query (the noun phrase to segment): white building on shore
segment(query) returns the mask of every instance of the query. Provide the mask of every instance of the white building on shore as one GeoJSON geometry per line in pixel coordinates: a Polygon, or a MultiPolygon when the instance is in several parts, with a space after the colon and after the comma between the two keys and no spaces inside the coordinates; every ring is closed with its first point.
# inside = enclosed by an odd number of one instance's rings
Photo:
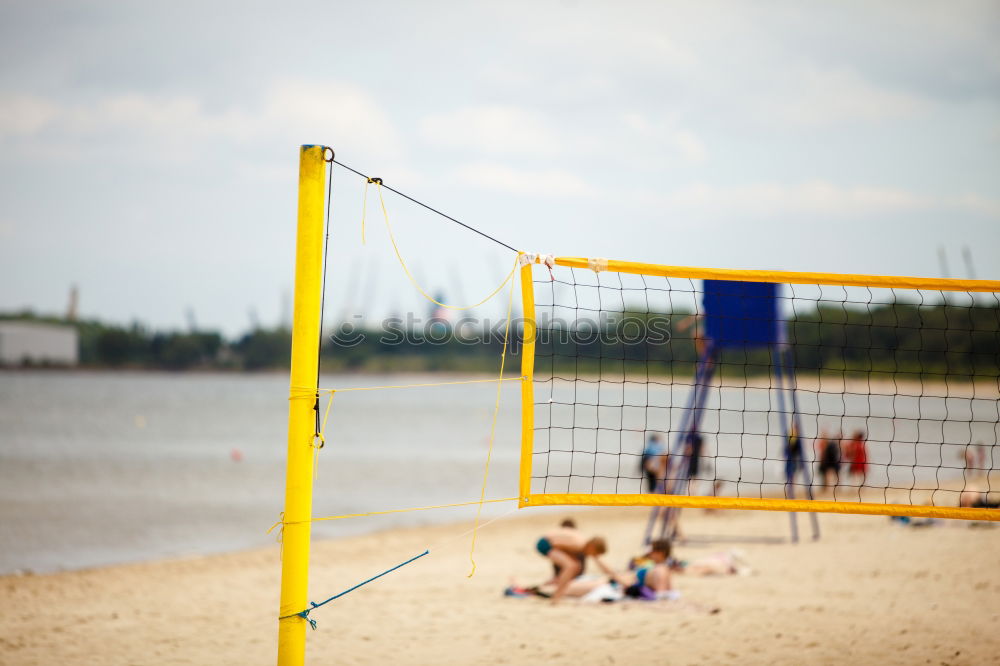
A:
{"type": "Polygon", "coordinates": [[[55,324],[26,321],[0,321],[0,366],[19,366],[24,364],[74,366],[78,364],[79,358],[78,332],[75,327],[55,324]]]}

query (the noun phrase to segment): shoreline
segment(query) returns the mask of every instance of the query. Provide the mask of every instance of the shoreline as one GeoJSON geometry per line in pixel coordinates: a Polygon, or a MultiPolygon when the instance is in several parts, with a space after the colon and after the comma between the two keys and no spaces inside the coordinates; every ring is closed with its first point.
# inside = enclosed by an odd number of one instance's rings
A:
{"type": "MultiPolygon", "coordinates": [[[[89,374],[93,373],[122,374],[260,376],[289,374],[288,367],[275,367],[251,369],[219,367],[196,367],[180,369],[135,366],[43,365],[18,366],[0,365],[0,373],[48,373],[89,374]]],[[[480,368],[460,369],[379,369],[342,367],[335,369],[322,369],[321,375],[366,376],[401,376],[424,375],[493,377],[497,372],[480,368]]],[[[795,375],[798,381],[847,383],[854,384],[893,385],[892,372],[881,370],[868,371],[876,379],[867,379],[864,371],[802,369],[795,375]]],[[[920,373],[900,371],[895,375],[913,377],[895,383],[903,386],[924,384],[939,385],[946,384],[1000,386],[1000,376],[980,375],[972,379],[958,381],[964,375],[956,374],[944,376],[938,373],[927,373],[932,377],[945,377],[941,379],[920,378],[920,373]]],[[[772,378],[767,372],[750,374],[739,378],[726,375],[722,385],[731,387],[760,386],[772,378]]],[[[648,380],[693,379],[693,373],[649,373],[648,380]]],[[[518,377],[520,368],[514,368],[510,362],[519,360],[518,355],[508,352],[507,376],[518,377]]],[[[591,372],[580,372],[576,378],[595,381],[599,376],[591,372]]],[[[717,373],[712,380],[712,384],[719,384],[720,380],[717,373]]],[[[536,375],[546,375],[536,364],[536,375]]],[[[557,368],[556,379],[561,379],[557,368]]],[[[683,365],[694,365],[685,361],[683,365]]],[[[499,371],[499,359],[496,364],[499,371]]]]}

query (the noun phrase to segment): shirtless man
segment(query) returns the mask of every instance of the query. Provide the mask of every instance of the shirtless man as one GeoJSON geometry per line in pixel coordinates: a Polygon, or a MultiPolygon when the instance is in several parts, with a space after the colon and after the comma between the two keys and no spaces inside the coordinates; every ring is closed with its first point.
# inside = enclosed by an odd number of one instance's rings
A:
{"type": "Polygon", "coordinates": [[[594,537],[588,540],[583,537],[577,529],[568,527],[561,527],[540,538],[535,547],[541,555],[548,558],[559,571],[555,579],[556,588],[552,596],[552,601],[557,602],[565,593],[570,584],[583,570],[583,565],[588,556],[609,577],[615,577],[615,572],[599,558],[606,552],[606,541],[600,537],[594,537]]]}
{"type": "MultiPolygon", "coordinates": [[[[560,594],[568,598],[583,598],[611,584],[613,591],[610,596],[615,600],[625,597],[631,597],[649,600],[675,599],[680,596],[672,587],[669,560],[671,546],[668,540],[663,539],[652,542],[648,552],[632,561],[631,570],[619,574],[605,569],[606,578],[594,577],[578,578],[570,581],[562,590],[560,594]]],[[[534,593],[549,596],[540,590],[533,588],[534,593]]],[[[554,593],[551,598],[556,598],[554,593]]]]}

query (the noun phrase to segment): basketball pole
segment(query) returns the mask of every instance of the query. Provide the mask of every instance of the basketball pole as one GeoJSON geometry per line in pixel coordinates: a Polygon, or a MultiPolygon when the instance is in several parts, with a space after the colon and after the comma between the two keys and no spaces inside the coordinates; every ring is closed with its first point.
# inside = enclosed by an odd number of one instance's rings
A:
{"type": "Polygon", "coordinates": [[[285,501],[282,530],[282,563],[277,660],[278,666],[302,666],[305,660],[305,634],[307,619],[296,614],[307,608],[313,482],[317,395],[310,390],[317,385],[321,326],[320,318],[323,247],[323,183],[325,174],[324,147],[319,145],[303,145],[300,149],[300,162],[294,303],[291,354],[290,387],[285,501]]]}

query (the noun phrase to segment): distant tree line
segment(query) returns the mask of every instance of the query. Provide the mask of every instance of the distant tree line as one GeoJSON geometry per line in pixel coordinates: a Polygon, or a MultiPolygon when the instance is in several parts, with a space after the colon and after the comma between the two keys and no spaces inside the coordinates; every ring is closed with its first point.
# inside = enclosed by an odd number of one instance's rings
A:
{"type": "MultiPolygon", "coordinates": [[[[798,372],[832,372],[850,375],[883,374],[907,374],[913,377],[946,376],[959,379],[1000,378],[1000,305],[956,305],[946,302],[933,305],[919,305],[899,302],[861,308],[823,304],[783,324],[791,350],[791,362],[798,372]]],[[[536,351],[535,368],[558,375],[591,374],[617,375],[632,378],[645,375],[694,375],[697,358],[697,324],[676,325],[693,313],[678,311],[671,313],[626,312],[608,321],[584,325],[583,332],[575,336],[551,331],[548,339],[540,335],[536,351]],[[644,331],[649,337],[635,341],[634,331],[644,331]],[[659,332],[668,329],[667,341],[659,332]]],[[[729,375],[758,376],[773,372],[774,359],[768,348],[733,345],[721,350],[716,370],[729,375]]]]}
{"type": "Polygon", "coordinates": [[[12,314],[0,314],[0,320],[17,320],[73,326],[78,330],[80,365],[85,367],[181,370],[194,369],[257,369],[287,367],[290,359],[290,331],[283,329],[257,329],[247,333],[234,340],[227,340],[218,331],[154,331],[139,323],[123,326],[92,320],[69,321],[54,317],[38,316],[28,312],[12,314]]]}
{"type": "MultiPolygon", "coordinates": [[[[1000,377],[1000,305],[958,306],[945,302],[933,305],[898,303],[861,308],[823,305],[784,324],[797,371],[941,375],[959,378],[1000,377]]],[[[677,326],[690,312],[656,313],[623,312],[603,320],[573,322],[566,328],[540,323],[536,346],[537,371],[567,375],[594,374],[637,376],[693,374],[697,355],[695,333],[697,326],[677,326]]],[[[72,322],[22,313],[0,317],[77,326],[79,333],[81,366],[114,368],[259,370],[289,368],[292,332],[283,328],[257,328],[228,341],[217,331],[154,331],[142,325],[116,326],[93,320],[72,322]]],[[[418,331],[392,328],[354,330],[350,335],[325,335],[320,356],[323,371],[495,371],[503,346],[502,328],[454,330],[444,321],[418,331]]],[[[721,356],[722,372],[755,375],[771,372],[772,360],[767,349],[729,348],[721,356]]],[[[520,325],[513,325],[506,366],[516,372],[519,367],[520,325]]]]}
{"type": "MultiPolygon", "coordinates": [[[[155,331],[139,323],[123,326],[92,320],[69,321],[56,317],[41,316],[28,312],[0,313],[0,320],[15,320],[73,326],[78,330],[80,365],[84,367],[181,370],[202,369],[233,370],[288,370],[290,363],[291,331],[284,327],[256,328],[233,339],[227,339],[218,331],[155,331]]],[[[481,332],[461,341],[447,326],[436,326],[430,340],[423,332],[367,330],[359,331],[350,341],[338,341],[328,334],[324,339],[320,358],[323,371],[493,371],[502,348],[502,337],[481,332]]],[[[515,351],[517,343],[513,335],[508,350],[515,351]]]]}
{"type": "Polygon", "coordinates": [[[790,322],[789,339],[794,345],[796,364],[799,368],[960,376],[1000,376],[1000,307],[955,305],[945,302],[934,305],[896,303],[861,309],[824,305],[790,322]]]}

